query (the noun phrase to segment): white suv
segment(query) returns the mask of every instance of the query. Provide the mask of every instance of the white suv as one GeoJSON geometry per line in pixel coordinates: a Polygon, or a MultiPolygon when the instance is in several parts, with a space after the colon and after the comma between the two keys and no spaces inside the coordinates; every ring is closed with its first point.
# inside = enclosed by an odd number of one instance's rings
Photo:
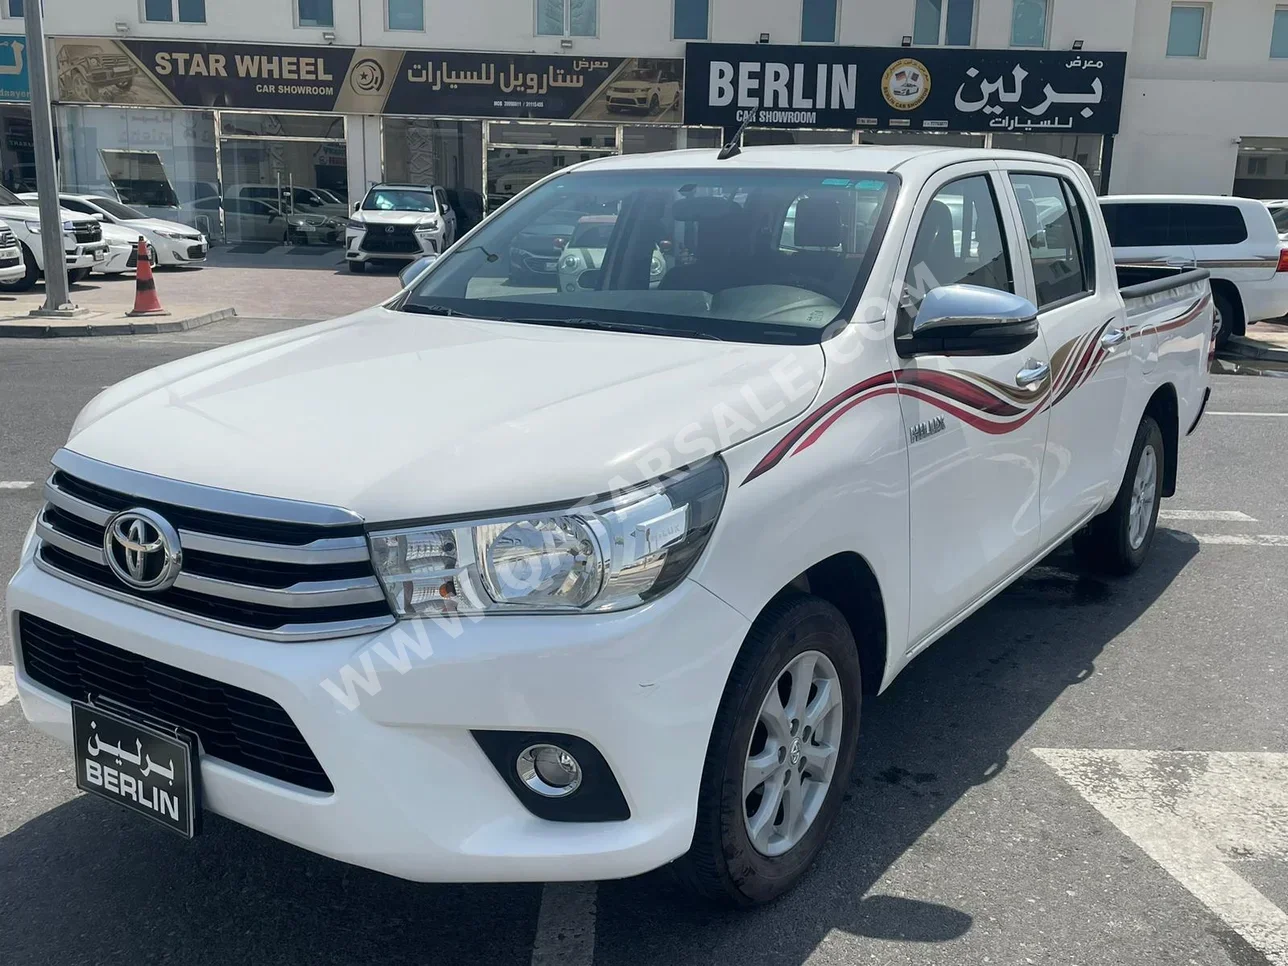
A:
{"type": "Polygon", "coordinates": [[[440,254],[455,241],[457,219],[442,187],[410,184],[379,184],[371,187],[361,202],[355,203],[346,234],[346,259],[352,272],[363,272],[370,261],[394,260],[412,262],[428,254],[440,254]]]}
{"type": "MultiPolygon", "coordinates": [[[[0,187],[0,216],[8,225],[19,244],[24,271],[22,275],[11,279],[0,276],[0,290],[26,291],[32,288],[44,270],[44,253],[40,235],[40,214],[37,207],[20,199],[7,189],[0,187]]],[[[109,247],[103,240],[101,225],[97,220],[64,208],[60,209],[68,280],[74,284],[84,280],[94,270],[105,265],[109,247]]]]}
{"type": "Polygon", "coordinates": [[[1119,266],[1193,265],[1208,270],[1219,323],[1217,345],[1223,344],[1231,335],[1242,335],[1247,324],[1288,315],[1288,252],[1264,201],[1221,196],[1127,195],[1102,197],[1100,203],[1119,266]]]}

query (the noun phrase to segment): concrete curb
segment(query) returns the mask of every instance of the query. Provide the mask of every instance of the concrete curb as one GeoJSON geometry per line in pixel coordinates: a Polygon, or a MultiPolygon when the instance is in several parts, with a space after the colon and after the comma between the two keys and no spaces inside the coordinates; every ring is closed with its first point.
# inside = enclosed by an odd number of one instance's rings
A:
{"type": "Polygon", "coordinates": [[[33,320],[29,322],[0,322],[0,338],[34,338],[120,336],[172,333],[188,330],[237,316],[234,308],[222,308],[194,316],[181,319],[158,319],[151,321],[90,321],[59,324],[41,320],[33,320]]]}
{"type": "Polygon", "coordinates": [[[1222,350],[1222,354],[1228,356],[1236,358],[1288,363],[1288,347],[1277,345],[1238,335],[1230,337],[1227,343],[1222,350]]]}

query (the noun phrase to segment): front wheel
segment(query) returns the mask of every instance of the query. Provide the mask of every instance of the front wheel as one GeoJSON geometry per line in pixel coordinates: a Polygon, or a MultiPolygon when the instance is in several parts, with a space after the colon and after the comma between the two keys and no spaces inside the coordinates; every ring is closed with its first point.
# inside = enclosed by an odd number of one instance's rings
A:
{"type": "Polygon", "coordinates": [[[76,284],[81,282],[88,278],[92,270],[87,268],[69,270],[67,275],[69,284],[76,284]]]}
{"type": "Polygon", "coordinates": [[[350,260],[347,262],[350,273],[361,274],[365,272],[367,263],[355,260],[350,260]]]}
{"type": "Polygon", "coordinates": [[[735,663],[716,716],[699,791],[697,819],[692,847],[673,867],[681,883],[701,898],[734,908],[766,903],[792,888],[806,872],[822,848],[848,787],[857,745],[861,681],[857,650],[846,620],[834,606],[813,596],[795,595],[772,603],[753,626],[735,663]]]}
{"type": "Polygon", "coordinates": [[[1074,536],[1073,547],[1080,560],[1091,569],[1115,575],[1126,575],[1138,569],[1146,558],[1154,538],[1162,491],[1165,447],[1161,430],[1153,417],[1146,415],[1139,425],[1126,472],[1113,505],[1074,536]]]}

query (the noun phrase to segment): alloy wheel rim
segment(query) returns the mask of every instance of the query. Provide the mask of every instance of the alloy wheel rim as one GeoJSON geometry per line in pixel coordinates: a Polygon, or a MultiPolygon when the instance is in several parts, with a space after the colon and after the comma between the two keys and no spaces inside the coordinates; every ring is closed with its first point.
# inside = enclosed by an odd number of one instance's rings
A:
{"type": "Polygon", "coordinates": [[[1153,445],[1147,445],[1142,451],[1133,483],[1129,515],[1129,527],[1128,538],[1132,550],[1139,550],[1144,542],[1152,520],[1157,488],[1157,458],[1153,445]]]}
{"type": "Polygon", "coordinates": [[[742,798],[744,821],[750,842],[759,853],[771,857],[784,854],[799,843],[812,826],[827,797],[836,769],[843,727],[842,683],[833,663],[820,651],[807,651],[795,656],[776,676],[761,704],[745,758],[742,798]]]}

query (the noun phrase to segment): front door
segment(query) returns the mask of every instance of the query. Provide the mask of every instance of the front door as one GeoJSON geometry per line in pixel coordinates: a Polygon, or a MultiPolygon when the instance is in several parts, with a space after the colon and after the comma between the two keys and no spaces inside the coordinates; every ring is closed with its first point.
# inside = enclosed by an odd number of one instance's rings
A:
{"type": "Polygon", "coordinates": [[[1008,171],[1009,200],[1027,243],[1020,247],[1018,258],[1021,292],[1038,306],[1041,329],[1052,354],[1051,419],[1042,471],[1041,508],[1044,543],[1056,540],[1086,520],[1100,504],[1108,485],[1117,486],[1116,473],[1109,469],[1125,462],[1126,454],[1115,455],[1132,361],[1123,302],[1118,294],[1111,260],[1101,252],[1100,265],[1088,207],[1095,199],[1084,186],[1083,192],[1059,167],[1025,163],[1022,170],[1008,171]]]}
{"type": "MultiPolygon", "coordinates": [[[[920,646],[941,627],[1026,563],[1040,546],[1039,484],[1049,416],[1044,408],[1049,360],[1045,342],[1040,338],[1020,352],[995,356],[922,355],[898,361],[896,372],[908,446],[910,482],[910,650],[920,646]]],[[[939,286],[963,283],[1016,293],[1016,240],[999,202],[1003,190],[992,162],[953,166],[927,184],[918,200],[903,257],[904,294],[897,312],[896,333],[910,327],[925,293],[939,286]]]]}

